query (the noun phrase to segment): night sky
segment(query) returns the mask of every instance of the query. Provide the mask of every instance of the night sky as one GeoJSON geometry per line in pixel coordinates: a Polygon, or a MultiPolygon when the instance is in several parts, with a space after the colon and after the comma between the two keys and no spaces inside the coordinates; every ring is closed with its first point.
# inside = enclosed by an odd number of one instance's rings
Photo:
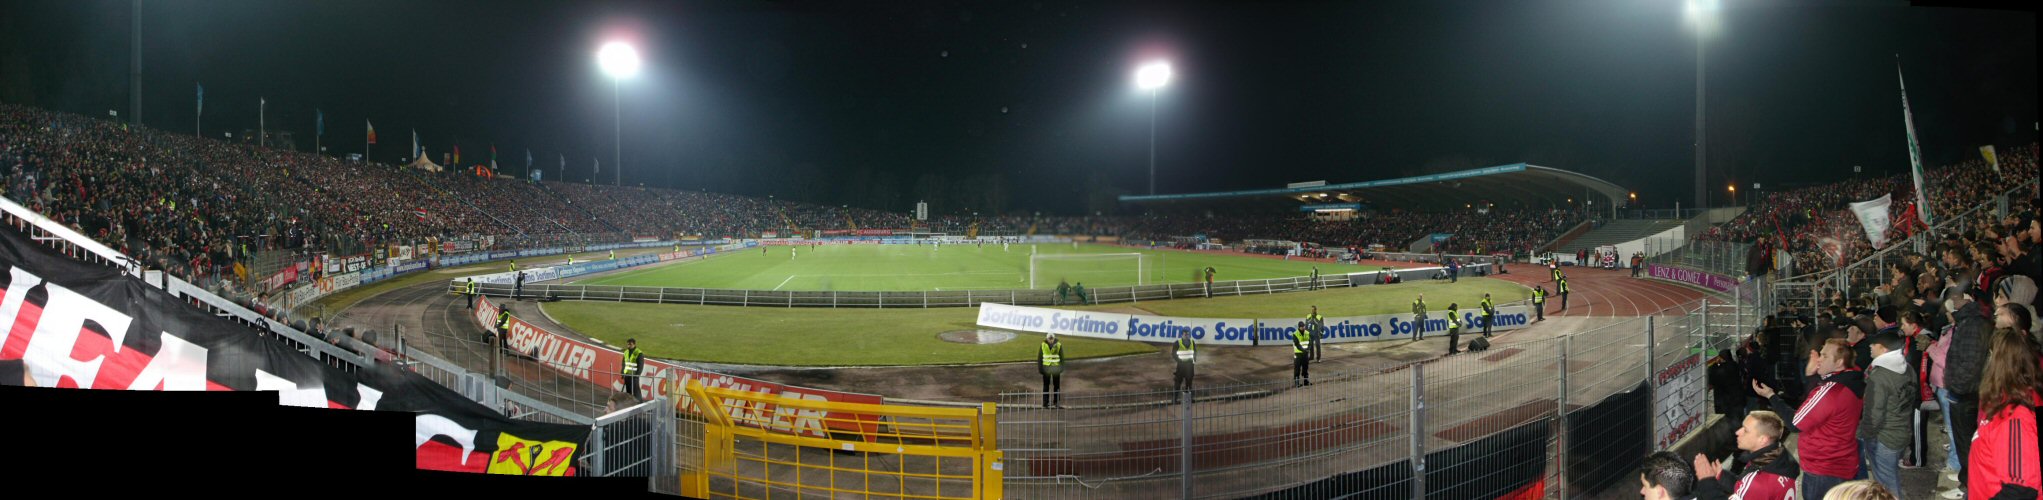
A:
{"type": "MultiPolygon", "coordinates": [[[[1358,181],[1523,161],[1587,173],[1637,190],[1648,207],[1692,206],[1696,35],[1679,0],[1540,2],[838,2],[434,2],[362,0],[316,2],[144,0],[143,124],[183,134],[193,130],[195,82],[206,86],[205,131],[210,136],[257,126],[257,97],[268,98],[268,126],[294,131],[301,149],[311,148],[315,109],[324,109],[329,153],[361,152],[365,118],[377,126],[376,161],[408,157],[412,129],[435,157],[459,143],[465,165],[485,161],[493,143],[505,173],[522,174],[528,148],[551,180],[567,156],[569,178],[584,179],[598,156],[608,183],[615,165],[612,83],[593,62],[597,46],[613,38],[633,39],[646,63],[638,78],[622,82],[624,182],[909,210],[936,173],[955,185],[1003,184],[1006,210],[1075,213],[1092,171],[1126,193],[1146,192],[1151,105],[1155,105],[1160,193],[1266,188],[1302,180],[1358,181]],[[1131,83],[1136,65],[1155,56],[1172,60],[1177,78],[1153,101],[1131,83]]],[[[1725,0],[1708,48],[1709,146],[1713,196],[1727,183],[1785,186],[1847,178],[1854,164],[1873,172],[1903,172],[1908,160],[1895,67],[1896,53],[1904,66],[1925,160],[1933,166],[1975,157],[1978,145],[2025,145],[2038,137],[2035,12],[1935,7],[1872,1],[1725,0]]],[[[98,116],[114,108],[128,116],[129,1],[18,1],[0,2],[0,100],[98,116]]]]}

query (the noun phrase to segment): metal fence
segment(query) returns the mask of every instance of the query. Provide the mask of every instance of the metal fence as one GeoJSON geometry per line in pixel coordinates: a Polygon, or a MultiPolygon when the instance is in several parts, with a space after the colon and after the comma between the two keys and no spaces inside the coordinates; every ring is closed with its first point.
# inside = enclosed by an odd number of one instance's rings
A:
{"type": "Polygon", "coordinates": [[[1657,384],[1673,374],[1699,384],[1701,365],[1692,361],[1735,343],[1758,324],[1755,303],[1721,300],[1695,302],[1644,317],[1624,319],[1557,338],[1494,345],[1490,350],[1443,358],[1382,372],[1319,374],[1301,387],[1287,381],[1196,388],[1191,391],[1061,395],[1062,408],[1043,408],[1041,392],[1001,394],[1001,449],[1007,454],[1008,490],[1017,498],[1492,498],[1526,488],[1544,488],[1539,497],[1576,497],[1624,487],[1605,471],[1569,471],[1569,467],[1634,469],[1646,450],[1696,429],[1707,415],[1704,396],[1658,411],[1674,417],[1652,416],[1654,431],[1617,440],[1605,435],[1608,425],[1580,426],[1596,404],[1648,383],[1654,399],[1699,390],[1692,384],[1657,384]]]}
{"type": "Polygon", "coordinates": [[[1715,241],[1703,241],[1684,238],[1648,238],[1645,242],[1646,263],[1674,266],[1728,276],[1738,276],[1747,271],[1747,261],[1753,244],[1715,241]]]}
{"type": "Polygon", "coordinates": [[[996,411],[991,403],[972,408],[950,408],[834,402],[691,384],[685,388],[695,412],[707,419],[699,448],[687,451],[699,457],[699,466],[681,474],[680,494],[703,498],[849,498],[1002,499],[1002,453],[995,448],[996,411]],[[781,411],[815,415],[866,429],[862,431],[816,436],[787,431],[781,411]],[[767,407],[779,409],[771,412],[754,410],[767,407]]]}
{"type": "MultiPolygon", "coordinates": [[[[885,308],[970,307],[989,302],[1016,305],[1060,305],[1082,301],[1075,295],[1061,301],[1053,289],[907,291],[792,291],[541,284],[513,285],[476,283],[478,294],[494,297],[539,298],[543,300],[583,300],[766,307],[885,308]]],[[[1086,289],[1083,303],[1111,303],[1276,293],[1375,284],[1386,274],[1394,274],[1402,280],[1427,279],[1440,272],[1439,267],[1322,275],[1316,280],[1309,276],[1252,280],[1218,281],[1209,286],[1204,283],[1182,283],[1086,289]]],[[[1490,273],[1490,264],[1465,267],[1466,276],[1482,276],[1490,273]]],[[[448,281],[448,291],[462,294],[467,282],[457,279],[448,281]]]]}

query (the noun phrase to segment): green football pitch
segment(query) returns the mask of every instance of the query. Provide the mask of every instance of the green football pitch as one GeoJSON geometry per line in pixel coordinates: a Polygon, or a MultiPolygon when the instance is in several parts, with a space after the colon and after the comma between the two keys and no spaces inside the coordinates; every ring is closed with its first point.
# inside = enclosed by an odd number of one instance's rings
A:
{"type": "Polygon", "coordinates": [[[1202,269],[1214,267],[1216,281],[1279,278],[1310,275],[1316,265],[1324,275],[1366,270],[1361,266],[1166,250],[1148,250],[1096,244],[985,244],[927,245],[828,245],[740,250],[697,261],[682,262],[577,281],[573,284],[807,291],[916,291],[1053,288],[1062,280],[1095,288],[1112,286],[1203,281],[1202,269]]]}

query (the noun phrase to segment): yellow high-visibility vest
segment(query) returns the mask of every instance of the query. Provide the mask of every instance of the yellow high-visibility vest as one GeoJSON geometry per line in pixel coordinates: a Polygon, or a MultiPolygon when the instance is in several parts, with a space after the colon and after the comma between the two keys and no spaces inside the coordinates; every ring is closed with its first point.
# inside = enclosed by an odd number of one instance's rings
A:
{"type": "Polygon", "coordinates": [[[631,348],[624,351],[624,361],[623,363],[624,373],[628,374],[635,375],[640,373],[640,361],[642,358],[642,351],[637,348],[631,348]]]}
{"type": "Polygon", "coordinates": [[[1045,342],[1040,345],[1042,357],[1041,362],[1043,366],[1057,366],[1061,364],[1061,357],[1063,349],[1061,344],[1053,344],[1045,342]]]}

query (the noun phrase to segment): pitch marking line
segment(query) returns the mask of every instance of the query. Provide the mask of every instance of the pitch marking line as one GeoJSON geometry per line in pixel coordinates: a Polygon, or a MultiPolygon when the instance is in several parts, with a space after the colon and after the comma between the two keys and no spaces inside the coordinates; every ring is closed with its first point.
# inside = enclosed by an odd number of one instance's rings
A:
{"type": "Polygon", "coordinates": [[[782,287],[788,283],[792,278],[798,276],[791,274],[772,290],[777,291],[782,287]]]}

